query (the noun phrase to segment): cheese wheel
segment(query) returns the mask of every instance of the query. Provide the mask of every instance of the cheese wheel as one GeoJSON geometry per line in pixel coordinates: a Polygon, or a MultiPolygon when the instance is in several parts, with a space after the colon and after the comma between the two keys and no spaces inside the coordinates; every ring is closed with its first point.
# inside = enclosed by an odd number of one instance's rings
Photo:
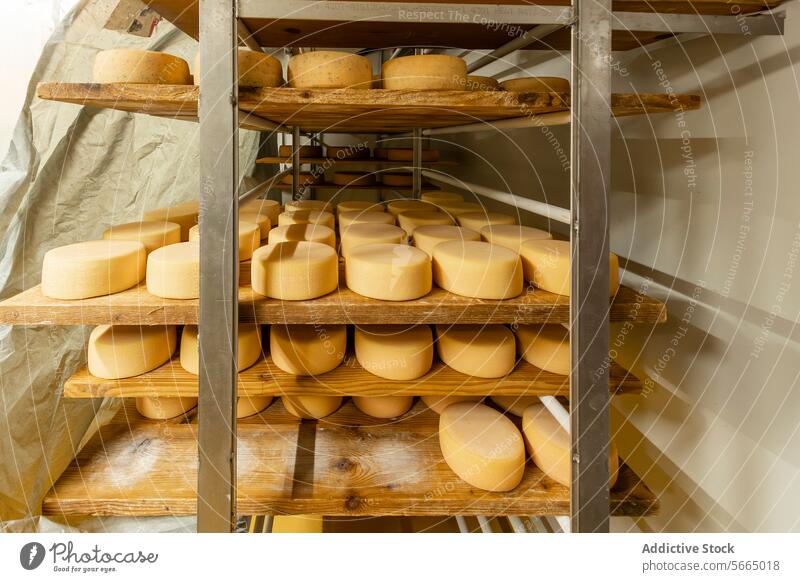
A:
{"type": "Polygon", "coordinates": [[[543,230],[531,227],[511,224],[495,224],[485,226],[480,229],[482,239],[492,244],[504,247],[518,253],[523,242],[527,240],[536,239],[551,239],[552,235],[548,232],[543,230]]]}
{"type": "Polygon", "coordinates": [[[269,406],[273,400],[273,396],[255,396],[251,397],[241,397],[237,399],[236,418],[239,419],[248,417],[259,413],[269,406]]]}
{"type": "Polygon", "coordinates": [[[519,255],[508,249],[484,242],[455,240],[438,243],[433,252],[433,279],[439,287],[452,293],[468,297],[498,300],[512,298],[521,294],[523,290],[522,266],[519,255]]]}
{"type": "MultiPolygon", "coordinates": [[[[325,176],[321,173],[307,172],[300,172],[299,177],[299,186],[304,187],[314,185],[322,182],[325,176]]],[[[281,182],[289,185],[293,184],[293,173],[285,174],[281,179],[281,182]]]]}
{"type": "MultiPolygon", "coordinates": [[[[527,240],[521,244],[519,254],[522,260],[523,269],[525,280],[532,282],[538,288],[559,295],[569,296],[571,288],[570,247],[569,241],[553,240],[527,240]]],[[[619,287],[619,266],[618,257],[613,253],[609,253],[609,296],[615,295],[619,287]]]]}
{"type": "Polygon", "coordinates": [[[195,201],[179,204],[175,206],[156,209],[143,212],[143,221],[169,221],[180,225],[181,233],[181,241],[186,242],[189,236],[189,230],[198,223],[199,211],[199,203],[195,201]]]}
{"type": "Polygon", "coordinates": [[[480,204],[469,202],[447,201],[439,202],[439,206],[441,210],[446,212],[457,218],[459,216],[463,214],[479,212],[484,212],[485,210],[480,204]]]}
{"type": "Polygon", "coordinates": [[[354,249],[360,246],[382,243],[395,244],[400,244],[404,243],[406,238],[405,231],[396,226],[385,224],[362,223],[358,224],[353,224],[341,230],[341,253],[343,257],[347,257],[354,249]]]}
{"type": "MultiPolygon", "coordinates": [[[[391,161],[413,161],[413,148],[386,148],[386,158],[391,161]]],[[[439,150],[434,149],[421,148],[421,160],[424,162],[431,162],[438,161],[439,157],[439,150]]]]}
{"type": "Polygon", "coordinates": [[[245,212],[239,212],[239,220],[242,221],[252,223],[257,225],[259,232],[259,239],[262,240],[268,238],[271,227],[271,219],[266,215],[259,214],[255,212],[245,212]]]}
{"type": "Polygon", "coordinates": [[[441,414],[448,406],[459,403],[476,403],[481,401],[483,397],[479,396],[434,396],[428,395],[426,396],[421,396],[421,400],[432,410],[438,414],[441,414]]]}
{"type": "Polygon", "coordinates": [[[120,240],[99,240],[81,242],[52,249],[46,252],[43,259],[41,288],[42,294],[48,297],[67,300],[88,298],[116,293],[135,286],[144,278],[147,253],[144,244],[138,241],[120,240]]]}
{"type": "Polygon", "coordinates": [[[198,242],[194,241],[175,244],[159,248],[152,252],[147,259],[147,270],[146,283],[148,292],[159,297],[175,299],[194,299],[199,298],[199,270],[200,255],[198,242]]]}
{"type": "Polygon", "coordinates": [[[382,174],[381,175],[381,183],[386,186],[391,186],[400,187],[411,186],[413,183],[413,177],[411,173],[399,172],[387,172],[382,174]]]}
{"type": "Polygon", "coordinates": [[[427,202],[437,205],[448,202],[463,202],[464,198],[463,195],[458,193],[440,190],[441,191],[423,191],[420,196],[421,200],[427,202]]]}
{"type": "Polygon", "coordinates": [[[350,53],[335,51],[313,51],[292,56],[289,60],[287,67],[287,74],[289,86],[293,88],[322,89],[342,88],[361,89],[370,89],[372,85],[372,64],[366,57],[350,53]]]}
{"type": "Polygon", "coordinates": [[[483,227],[493,225],[513,225],[517,222],[514,217],[506,214],[490,212],[477,212],[469,213],[459,214],[457,218],[458,224],[463,227],[468,228],[476,232],[480,232],[483,227]]]}
{"type": "MultiPolygon", "coordinates": [[[[522,425],[525,442],[529,453],[535,465],[545,473],[550,478],[567,487],[571,487],[571,441],[569,433],[558,422],[542,403],[537,403],[530,406],[524,411],[522,425]]],[[[617,480],[619,465],[619,461],[616,446],[612,439],[609,444],[609,466],[610,482],[609,487],[613,487],[617,480]]]]}
{"type": "Polygon", "coordinates": [[[518,350],[519,354],[524,360],[541,369],[552,373],[566,375],[570,374],[570,349],[569,332],[564,326],[556,324],[546,324],[542,325],[530,324],[520,324],[516,331],[518,350]]]}
{"type": "Polygon", "coordinates": [[[359,246],[348,252],[345,263],[346,284],[351,290],[361,295],[375,299],[394,301],[401,301],[419,298],[430,292],[432,285],[430,257],[422,251],[407,245],[397,244],[372,244],[359,246]]]}
{"type": "Polygon", "coordinates": [[[513,422],[501,413],[483,404],[459,403],[447,407],[441,414],[439,420],[439,443],[445,462],[462,480],[475,487],[490,491],[511,491],[522,481],[525,465],[525,445],[521,434],[513,422]]]}
{"type": "Polygon", "coordinates": [[[111,49],[98,52],[95,57],[93,69],[93,82],[102,84],[115,83],[184,85],[191,84],[191,77],[188,64],[184,59],[169,54],[151,51],[131,49],[111,49]]]}
{"type": "Polygon", "coordinates": [[[360,365],[367,371],[377,376],[391,380],[405,381],[417,379],[427,374],[433,364],[433,337],[430,327],[426,325],[411,326],[397,325],[369,325],[355,328],[355,355],[360,365]]]}
{"type": "Polygon", "coordinates": [[[101,325],[94,328],[90,334],[87,352],[89,373],[97,377],[107,379],[118,379],[136,376],[149,372],[165,363],[171,358],[176,346],[176,326],[101,325]]]}
{"type": "Polygon", "coordinates": [[[567,79],[556,77],[523,77],[519,78],[506,80],[501,82],[500,85],[505,91],[520,92],[549,92],[570,93],[570,84],[567,79]]]}
{"type": "MultiPolygon", "coordinates": [[[[250,259],[254,250],[260,246],[261,234],[261,230],[257,223],[249,222],[240,220],[238,226],[238,243],[239,261],[244,261],[250,259]]],[[[189,242],[197,241],[199,244],[200,234],[200,227],[197,225],[190,229],[189,236],[189,242]]]]}
{"type": "Polygon", "coordinates": [[[397,218],[400,227],[406,232],[408,236],[412,236],[416,229],[423,226],[440,225],[452,225],[453,221],[449,215],[444,213],[433,211],[410,211],[399,214],[397,218]]]}
{"type": "Polygon", "coordinates": [[[463,325],[438,324],[436,328],[437,340],[437,352],[441,360],[451,368],[463,374],[484,378],[498,378],[508,375],[513,369],[516,362],[516,355],[514,335],[507,327],[498,324],[484,325],[475,324],[463,325]]]}
{"type": "Polygon", "coordinates": [[[292,200],[285,203],[284,208],[284,212],[292,212],[300,210],[315,210],[319,211],[332,212],[332,207],[329,201],[306,199],[301,199],[299,200],[292,200]]]}
{"type": "Polygon", "coordinates": [[[344,146],[326,146],[326,154],[327,158],[332,159],[346,160],[347,159],[364,159],[370,157],[370,150],[366,143],[361,143],[357,144],[344,146]]]}
{"type": "Polygon", "coordinates": [[[491,401],[506,411],[517,416],[522,417],[525,410],[531,405],[540,403],[540,398],[537,396],[491,396],[491,401]]]}
{"type": "Polygon", "coordinates": [[[137,410],[143,417],[158,420],[162,420],[174,418],[182,415],[196,407],[198,403],[198,397],[137,397],[135,400],[137,410]]]}
{"type": "Polygon", "coordinates": [[[340,234],[349,227],[358,224],[370,224],[391,225],[395,225],[395,216],[386,212],[376,212],[368,210],[363,211],[349,211],[340,213],[338,217],[340,234]]]}
{"type": "Polygon", "coordinates": [[[319,224],[335,229],[335,219],[333,214],[329,212],[317,210],[297,210],[281,213],[278,218],[278,226],[283,226],[297,224],[319,224]]]}
{"type": "Polygon", "coordinates": [[[272,226],[277,225],[278,221],[278,217],[281,212],[280,204],[276,201],[267,199],[255,198],[256,199],[251,199],[239,205],[239,210],[240,214],[244,212],[249,213],[254,213],[268,217],[272,226]]]}
{"type": "Polygon", "coordinates": [[[370,172],[354,171],[339,171],[334,173],[333,178],[333,183],[338,185],[347,186],[370,186],[376,184],[376,179],[374,174],[370,172]]]}
{"type": "Polygon", "coordinates": [[[338,257],[334,249],[329,245],[315,242],[297,241],[299,242],[284,242],[262,246],[254,252],[251,262],[251,282],[253,291],[261,295],[284,300],[305,300],[317,298],[336,290],[338,283],[338,257]]]}
{"type": "Polygon", "coordinates": [[[282,401],[283,405],[289,414],[302,419],[318,419],[323,418],[335,412],[342,405],[343,397],[319,396],[301,396],[291,397],[283,396],[282,401]]]}
{"type": "MultiPolygon", "coordinates": [[[[238,87],[280,87],[283,83],[282,65],[277,59],[260,51],[256,51],[239,47],[238,52],[238,87]]],[[[199,86],[202,76],[202,70],[199,51],[194,60],[194,84],[199,86]]]]}
{"type": "Polygon", "coordinates": [[[102,238],[106,240],[118,240],[137,241],[143,244],[148,254],[154,250],[163,246],[180,242],[180,226],[176,223],[157,221],[147,221],[143,222],[135,222],[111,226],[103,232],[102,238]]]}
{"type": "Polygon", "coordinates": [[[369,416],[384,419],[393,419],[401,416],[410,410],[413,404],[413,396],[383,396],[373,397],[355,396],[352,398],[354,404],[360,411],[369,416]]]}
{"type": "Polygon", "coordinates": [[[414,230],[413,237],[413,242],[416,247],[426,252],[429,256],[433,255],[434,248],[440,243],[453,240],[468,241],[477,241],[481,239],[478,233],[461,227],[444,225],[434,225],[430,226],[421,226],[414,230]]]}
{"type": "Polygon", "coordinates": [[[347,329],[345,325],[276,325],[270,326],[270,354],[276,366],[287,373],[302,376],[315,376],[331,371],[340,365],[344,358],[346,349],[347,329]]]}
{"type": "Polygon", "coordinates": [[[492,77],[472,75],[467,75],[465,86],[468,91],[495,91],[500,89],[500,85],[498,81],[492,77]]]}
{"type": "Polygon", "coordinates": [[[400,200],[395,200],[388,202],[386,206],[387,212],[396,217],[400,214],[405,212],[420,211],[435,211],[435,206],[429,203],[416,200],[400,200]]]}
{"type": "Polygon", "coordinates": [[[276,244],[282,242],[292,242],[305,241],[325,244],[334,248],[336,245],[336,237],[334,231],[330,228],[321,224],[292,224],[277,227],[271,230],[268,237],[268,244],[276,244]]]}
{"type": "Polygon", "coordinates": [[[363,211],[376,212],[385,212],[385,207],[379,202],[356,200],[351,200],[349,201],[345,201],[339,202],[336,206],[336,212],[338,217],[345,212],[363,211]]]}
{"type": "Polygon", "coordinates": [[[398,90],[463,90],[466,82],[467,67],[465,62],[462,58],[448,55],[414,55],[391,59],[383,64],[382,73],[383,89],[398,90]]]}
{"type": "MultiPolygon", "coordinates": [[[[261,330],[259,325],[253,324],[244,324],[240,323],[238,327],[237,356],[237,371],[242,371],[254,365],[262,355],[261,330]]],[[[183,369],[192,374],[199,375],[199,358],[198,325],[185,325],[181,336],[180,357],[180,362],[183,369]]]]}
{"type": "MultiPolygon", "coordinates": [[[[310,145],[301,145],[299,148],[299,153],[301,158],[323,158],[323,150],[322,146],[310,145]]],[[[296,146],[290,145],[281,145],[279,148],[279,156],[283,158],[288,158],[292,156],[296,146]]]]}
{"type": "Polygon", "coordinates": [[[273,518],[271,533],[323,533],[323,517],[319,515],[276,515],[273,518]]]}

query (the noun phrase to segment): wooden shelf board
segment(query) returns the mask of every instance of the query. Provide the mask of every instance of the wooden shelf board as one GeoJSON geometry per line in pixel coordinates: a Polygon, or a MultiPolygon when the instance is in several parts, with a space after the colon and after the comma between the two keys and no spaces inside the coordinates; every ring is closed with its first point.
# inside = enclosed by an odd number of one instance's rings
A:
{"type": "MultiPolygon", "coordinates": [[[[385,166],[403,168],[413,168],[412,162],[408,161],[394,161],[383,159],[370,158],[364,159],[313,158],[301,158],[301,165],[328,165],[332,167],[353,167],[365,165],[385,166]]],[[[291,165],[292,160],[289,158],[273,156],[256,159],[256,163],[263,164],[287,164],[291,165]]],[[[450,160],[440,160],[433,162],[423,162],[421,166],[428,167],[458,166],[458,162],[450,160]]]]}
{"type": "MultiPolygon", "coordinates": [[[[373,185],[342,185],[331,183],[321,183],[304,186],[308,190],[345,190],[349,191],[354,190],[390,190],[398,192],[413,192],[412,186],[394,186],[377,183],[373,185]]],[[[289,184],[280,183],[270,186],[274,189],[284,191],[290,191],[293,187],[289,184]]],[[[423,188],[427,191],[440,190],[438,186],[428,183],[423,183],[423,188]]]]}
{"type": "MultiPolygon", "coordinates": [[[[241,515],[280,514],[318,514],[332,516],[385,515],[562,515],[569,512],[569,490],[548,478],[529,462],[522,483],[512,492],[494,493],[475,489],[458,478],[444,462],[437,442],[438,416],[420,402],[399,421],[389,422],[367,417],[348,402],[339,411],[320,421],[299,421],[288,414],[277,400],[264,413],[238,422],[238,480],[237,503],[241,515]]],[[[45,497],[42,510],[45,515],[149,516],[164,515],[191,515],[196,513],[197,473],[196,409],[180,419],[164,422],[145,420],[129,405],[91,439],[45,497]]],[[[657,512],[657,499],[629,468],[623,466],[610,498],[613,515],[642,516],[657,512]]]]}

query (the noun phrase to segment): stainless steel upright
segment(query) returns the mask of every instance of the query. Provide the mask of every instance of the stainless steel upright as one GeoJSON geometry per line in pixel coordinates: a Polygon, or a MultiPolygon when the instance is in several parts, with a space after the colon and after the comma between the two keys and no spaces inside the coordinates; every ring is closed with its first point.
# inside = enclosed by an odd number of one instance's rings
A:
{"type": "Polygon", "coordinates": [[[417,199],[421,198],[422,180],[422,128],[415,128],[413,131],[412,156],[412,198],[417,199]]]}
{"type": "Polygon", "coordinates": [[[571,228],[572,257],[571,270],[571,350],[570,411],[573,458],[571,500],[571,524],[573,532],[607,532],[609,528],[608,453],[609,429],[608,351],[609,273],[609,214],[611,110],[610,106],[611,0],[574,0],[575,20],[572,31],[571,182],[572,223],[571,228]]]}
{"type": "Polygon", "coordinates": [[[299,126],[293,126],[292,155],[291,161],[292,165],[292,181],[291,196],[292,200],[298,200],[305,197],[303,195],[304,190],[300,184],[301,163],[300,148],[300,136],[301,134],[299,126]]]}
{"type": "Polygon", "coordinates": [[[200,55],[204,64],[200,87],[200,270],[199,357],[200,361],[198,431],[199,453],[197,526],[199,532],[228,532],[234,528],[236,512],[235,498],[237,341],[238,325],[238,135],[237,30],[234,0],[200,0],[200,55]]]}

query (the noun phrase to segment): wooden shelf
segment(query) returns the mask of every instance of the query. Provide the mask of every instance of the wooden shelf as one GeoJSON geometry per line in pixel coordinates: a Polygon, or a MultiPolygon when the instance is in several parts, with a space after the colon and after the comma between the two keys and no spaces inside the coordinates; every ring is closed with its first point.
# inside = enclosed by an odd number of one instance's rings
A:
{"type": "MultiPolygon", "coordinates": [[[[529,462],[522,484],[509,493],[493,493],[475,489],[458,478],[443,461],[438,442],[438,416],[420,402],[399,421],[387,422],[362,415],[349,401],[336,413],[319,421],[300,421],[287,414],[278,400],[262,414],[238,421],[237,455],[238,480],[237,505],[241,515],[282,514],[320,514],[330,516],[386,515],[563,515],[569,513],[569,490],[544,475],[529,462]]],[[[129,405],[91,439],[45,497],[42,509],[44,515],[150,516],[195,514],[197,489],[197,426],[192,416],[164,422],[145,420],[129,405]]],[[[659,502],[630,469],[623,466],[611,496],[612,515],[639,516],[656,513],[659,502]]]]}
{"type": "MultiPolygon", "coordinates": [[[[305,324],[368,323],[567,323],[569,319],[569,297],[555,295],[535,288],[516,298],[501,301],[473,299],[452,294],[435,287],[427,296],[416,300],[397,302],[374,300],[359,295],[344,287],[323,297],[306,301],[282,301],[259,296],[249,287],[239,287],[240,322],[305,324]]],[[[80,300],[61,300],[44,297],[38,285],[0,303],[0,324],[21,325],[78,325],[123,324],[135,325],[198,324],[199,301],[166,299],[150,295],[143,284],[131,289],[112,295],[80,300]]],[[[622,286],[609,306],[610,321],[632,321],[656,323],[666,321],[666,307],[660,301],[640,295],[622,286]]]]}
{"type": "MultiPolygon", "coordinates": [[[[394,186],[377,183],[373,185],[342,185],[330,183],[322,183],[304,186],[308,190],[345,190],[349,191],[354,190],[390,190],[398,192],[413,192],[412,186],[394,186]]],[[[271,186],[274,190],[289,191],[292,189],[292,185],[288,184],[279,183],[271,186]]],[[[423,183],[423,188],[427,191],[439,190],[441,188],[431,183],[423,183]]]]}
{"type": "MultiPolygon", "coordinates": [[[[331,167],[353,167],[365,165],[384,166],[402,168],[413,168],[413,163],[409,161],[396,161],[372,158],[362,159],[315,158],[301,158],[301,165],[328,165],[331,167]]],[[[272,156],[257,159],[255,163],[264,164],[292,164],[291,158],[272,156]]],[[[433,162],[423,162],[422,167],[434,167],[457,166],[458,162],[450,160],[440,160],[433,162]]]]}

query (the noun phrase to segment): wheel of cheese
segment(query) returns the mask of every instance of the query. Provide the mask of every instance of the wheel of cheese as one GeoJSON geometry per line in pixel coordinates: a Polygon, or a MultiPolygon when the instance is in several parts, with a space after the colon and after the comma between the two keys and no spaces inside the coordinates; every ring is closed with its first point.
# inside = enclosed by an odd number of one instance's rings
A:
{"type": "Polygon", "coordinates": [[[516,297],[523,292],[522,264],[518,255],[506,248],[479,241],[454,240],[437,244],[433,252],[433,279],[439,287],[454,294],[481,299],[493,299],[498,300],[516,297]]]}
{"type": "Polygon", "coordinates": [[[492,244],[504,247],[518,253],[523,242],[534,239],[551,239],[552,235],[548,232],[543,230],[531,227],[512,224],[495,224],[485,226],[480,229],[482,239],[492,244]]]}
{"type": "Polygon", "coordinates": [[[319,211],[332,212],[332,206],[329,201],[320,200],[302,199],[300,200],[292,200],[285,203],[284,208],[284,212],[292,212],[300,210],[315,210],[319,211]]]}
{"type": "MultiPolygon", "coordinates": [[[[559,295],[569,296],[571,288],[570,283],[570,241],[552,240],[543,240],[527,240],[521,244],[519,253],[522,260],[524,275],[525,279],[538,288],[559,295]]],[[[615,295],[619,287],[619,265],[618,258],[614,253],[609,253],[610,274],[609,296],[615,295]]]]}
{"type": "Polygon", "coordinates": [[[340,408],[343,398],[341,397],[319,396],[301,396],[291,397],[283,396],[282,401],[283,405],[289,414],[302,419],[320,419],[330,415],[340,408]]]}
{"type": "Polygon", "coordinates": [[[281,213],[278,218],[278,226],[282,226],[298,224],[319,224],[335,229],[335,219],[333,214],[327,211],[313,210],[295,210],[281,213]]]}
{"type": "Polygon", "coordinates": [[[188,63],[183,59],[169,54],[151,51],[131,49],[111,49],[98,52],[95,57],[93,69],[93,82],[102,84],[115,83],[185,85],[192,83],[188,63]]]}
{"type": "Polygon", "coordinates": [[[107,379],[117,379],[137,376],[151,371],[165,363],[171,358],[176,346],[176,326],[101,325],[94,328],[90,334],[87,352],[89,373],[97,377],[107,379]]]}
{"type": "Polygon", "coordinates": [[[447,55],[414,55],[391,59],[383,64],[382,77],[384,89],[397,90],[463,90],[465,86],[467,69],[465,61],[459,57],[447,55]]]}
{"type": "Polygon", "coordinates": [[[334,173],[333,180],[334,184],[345,186],[370,186],[376,183],[375,173],[359,171],[338,171],[334,173]]]}
{"type": "MultiPolygon", "coordinates": [[[[570,435],[559,423],[542,403],[537,403],[530,406],[524,411],[522,425],[525,442],[529,453],[535,465],[545,473],[550,478],[567,487],[571,487],[571,462],[572,456],[570,435]]],[[[616,446],[612,439],[609,444],[609,467],[610,481],[609,488],[614,486],[618,477],[619,461],[616,446]]]]}
{"type": "Polygon", "coordinates": [[[366,224],[395,225],[395,216],[386,212],[379,212],[367,210],[365,211],[349,211],[340,213],[338,217],[340,234],[349,227],[358,224],[366,224]]]}
{"type": "Polygon", "coordinates": [[[435,211],[435,206],[429,203],[418,200],[400,200],[395,200],[388,202],[386,206],[387,212],[396,217],[400,214],[405,212],[420,211],[435,211]]]}
{"type": "MultiPolygon", "coordinates": [[[[237,357],[237,371],[242,371],[254,365],[260,358],[262,354],[261,330],[259,325],[253,324],[240,324],[238,328],[237,357]]],[[[185,325],[181,336],[180,359],[181,366],[188,372],[195,375],[199,375],[199,358],[198,325],[185,325]]]]}
{"type": "Polygon", "coordinates": [[[356,211],[361,212],[365,211],[372,212],[385,212],[385,207],[379,202],[356,200],[352,200],[348,201],[339,202],[336,206],[336,212],[339,217],[342,213],[349,212],[354,212],[356,211]]]}
{"type": "Polygon", "coordinates": [[[281,212],[280,204],[276,201],[266,199],[257,198],[246,201],[245,203],[239,205],[239,213],[254,213],[268,217],[272,226],[277,225],[278,221],[278,217],[281,212]]]}
{"type": "Polygon", "coordinates": [[[356,327],[354,340],[356,357],[360,365],[367,371],[377,376],[391,380],[407,381],[419,378],[427,374],[433,364],[433,337],[430,327],[426,325],[409,326],[401,325],[368,325],[356,327]]]}
{"type": "Polygon", "coordinates": [[[450,405],[461,403],[476,403],[481,401],[483,397],[479,396],[428,396],[421,396],[421,399],[426,406],[438,414],[440,414],[450,405]]]}
{"type": "MultiPolygon", "coordinates": [[[[299,148],[299,153],[301,158],[323,158],[323,150],[322,146],[310,145],[301,145],[299,148]]],[[[296,146],[288,145],[281,145],[279,148],[279,157],[286,158],[290,158],[293,154],[296,146]]]]}
{"type": "Polygon", "coordinates": [[[370,157],[370,151],[368,146],[364,143],[357,144],[344,146],[326,146],[326,157],[330,159],[346,160],[351,159],[365,159],[370,157]]]}
{"type": "Polygon", "coordinates": [[[268,244],[276,244],[282,242],[295,242],[304,241],[320,243],[327,245],[333,248],[336,246],[336,237],[334,231],[330,228],[321,224],[291,224],[277,227],[271,230],[268,237],[268,244]]]}
{"type": "Polygon", "coordinates": [[[271,219],[266,215],[259,214],[256,212],[243,212],[239,211],[239,220],[245,222],[256,224],[259,231],[259,239],[262,240],[268,238],[271,227],[271,219]]]}
{"type": "Polygon", "coordinates": [[[353,396],[353,404],[362,412],[367,415],[375,418],[388,419],[398,418],[410,410],[413,404],[413,396],[381,396],[375,397],[353,396]]]}
{"type": "MultiPolygon", "coordinates": [[[[386,148],[386,158],[391,161],[413,161],[413,148],[386,148]]],[[[424,162],[434,162],[439,160],[439,151],[435,149],[422,148],[421,153],[421,160],[424,162]]]]}
{"type": "MultiPolygon", "coordinates": [[[[261,234],[261,230],[257,223],[249,222],[240,220],[238,227],[238,237],[239,241],[238,245],[239,257],[240,262],[250,259],[254,250],[260,246],[261,234]]],[[[189,242],[199,242],[200,236],[200,227],[196,225],[189,230],[189,242]]]]}
{"type": "Polygon", "coordinates": [[[261,247],[254,252],[251,262],[251,280],[253,291],[261,295],[284,300],[305,300],[317,298],[336,290],[338,283],[338,257],[335,250],[330,245],[314,242],[299,241],[270,244],[261,247]]]}
{"type": "Polygon", "coordinates": [[[405,231],[399,227],[387,224],[365,223],[353,224],[341,230],[341,256],[346,257],[356,248],[360,246],[382,243],[391,244],[400,244],[404,243],[406,238],[405,231]]]}
{"type": "Polygon", "coordinates": [[[552,373],[566,375],[570,374],[570,349],[569,332],[564,326],[557,324],[520,324],[516,331],[517,342],[519,354],[524,360],[541,369],[552,373]]]}
{"type": "Polygon", "coordinates": [[[406,232],[408,236],[412,236],[416,229],[423,226],[442,225],[453,225],[453,220],[449,215],[441,212],[433,211],[410,211],[399,214],[397,218],[400,227],[406,232]]]}
{"type": "Polygon", "coordinates": [[[459,216],[463,214],[479,212],[485,212],[485,209],[479,203],[452,201],[443,201],[438,204],[440,210],[448,213],[457,218],[459,216]]]}
{"type": "Polygon", "coordinates": [[[491,212],[475,212],[469,213],[459,214],[457,218],[458,224],[463,227],[468,228],[476,232],[480,232],[485,226],[498,225],[513,225],[517,222],[514,217],[506,214],[491,212]]]}
{"type": "Polygon", "coordinates": [[[484,378],[498,378],[508,375],[513,369],[516,362],[516,353],[514,335],[507,327],[498,324],[484,325],[475,324],[447,325],[438,324],[436,328],[437,340],[437,352],[441,360],[451,368],[462,374],[484,378]]]}
{"type": "Polygon", "coordinates": [[[162,420],[174,418],[182,415],[196,407],[198,403],[198,397],[137,397],[135,400],[137,410],[143,417],[156,420],[162,420]]]}
{"type": "Polygon", "coordinates": [[[414,230],[413,235],[413,244],[432,257],[434,248],[440,243],[453,240],[468,241],[477,241],[481,239],[478,233],[465,228],[455,226],[443,225],[434,225],[430,226],[421,226],[414,230]]]}
{"type": "Polygon", "coordinates": [[[147,268],[146,283],[148,292],[159,297],[175,299],[194,299],[199,298],[199,269],[200,255],[198,242],[194,241],[175,244],[159,248],[152,252],[147,259],[147,268]]]}
{"type": "Polygon", "coordinates": [[[118,240],[137,241],[143,244],[148,254],[154,250],[163,246],[180,242],[180,227],[177,223],[157,221],[147,221],[143,222],[135,222],[111,226],[103,232],[102,238],[106,240],[118,240]]]}
{"type": "Polygon", "coordinates": [[[355,89],[370,89],[372,85],[372,64],[366,57],[350,53],[335,51],[313,51],[292,56],[289,60],[287,67],[287,74],[289,86],[293,88],[318,89],[348,88],[355,89]]]}
{"type": "Polygon", "coordinates": [[[431,261],[427,254],[413,247],[401,244],[372,244],[359,246],[348,252],[345,263],[346,284],[351,290],[361,295],[375,299],[393,301],[401,301],[419,298],[430,292],[432,286],[431,271],[431,261]]]}
{"type": "Polygon", "coordinates": [[[251,397],[241,397],[237,399],[236,418],[239,419],[248,417],[259,413],[269,406],[273,400],[273,396],[255,396],[251,397]]]}
{"type": "Polygon", "coordinates": [[[446,191],[440,190],[442,191],[423,191],[420,196],[421,200],[427,202],[437,205],[449,202],[463,202],[464,198],[462,194],[446,191]]]}
{"type": "MultiPolygon", "coordinates": [[[[283,84],[282,65],[277,59],[260,51],[256,51],[239,47],[238,52],[238,87],[278,87],[283,84]]],[[[194,60],[194,84],[199,86],[202,76],[202,70],[199,51],[194,60]]]]}
{"type": "MultiPolygon", "coordinates": [[[[299,179],[299,186],[304,187],[321,183],[324,177],[321,173],[305,172],[300,172],[299,179]]],[[[293,184],[293,174],[290,173],[285,175],[281,178],[282,183],[290,185],[293,184]]]]}
{"type": "Polygon", "coordinates": [[[276,325],[270,326],[270,354],[276,366],[287,373],[302,376],[315,376],[331,371],[340,365],[344,357],[346,349],[347,330],[345,325],[276,325]]]}
{"type": "Polygon", "coordinates": [[[381,173],[381,183],[386,186],[403,187],[413,185],[413,177],[411,173],[390,172],[381,173]]]}
{"type": "Polygon", "coordinates": [[[199,203],[195,201],[179,204],[175,206],[151,210],[143,213],[143,221],[166,221],[175,223],[180,225],[181,233],[181,241],[186,242],[189,236],[189,230],[198,223],[199,211],[199,203]]]}
{"type": "Polygon", "coordinates": [[[439,443],[445,461],[455,474],[472,486],[489,491],[511,491],[522,481],[525,465],[525,445],[521,434],[513,422],[501,413],[483,404],[460,403],[448,406],[441,414],[439,420],[439,443]]]}
{"type": "Polygon", "coordinates": [[[276,515],[273,518],[271,533],[323,533],[323,527],[324,521],[322,516],[316,515],[276,515]]]}
{"type": "Polygon", "coordinates": [[[466,82],[465,86],[468,91],[495,91],[500,89],[500,85],[498,81],[492,77],[472,75],[468,75],[466,78],[466,82]]]}
{"type": "Polygon", "coordinates": [[[547,92],[570,93],[570,84],[567,79],[556,77],[524,77],[502,81],[500,85],[505,91],[520,92],[547,92]]]}
{"type": "Polygon", "coordinates": [[[120,240],[99,240],[81,242],[52,249],[46,252],[43,259],[41,291],[47,297],[66,300],[81,299],[112,294],[131,288],[137,284],[144,278],[147,253],[144,244],[138,241],[120,240]]]}
{"type": "Polygon", "coordinates": [[[517,416],[522,417],[526,408],[534,404],[539,404],[540,400],[538,396],[491,396],[491,400],[498,406],[508,412],[517,416]]]}

